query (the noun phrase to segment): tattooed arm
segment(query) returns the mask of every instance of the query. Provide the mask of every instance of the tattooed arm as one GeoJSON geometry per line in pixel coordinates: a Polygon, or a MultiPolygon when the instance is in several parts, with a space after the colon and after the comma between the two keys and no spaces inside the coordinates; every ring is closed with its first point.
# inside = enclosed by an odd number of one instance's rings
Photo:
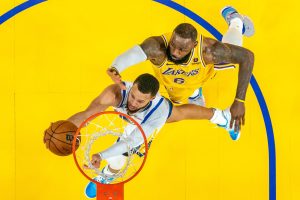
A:
{"type": "Polygon", "coordinates": [[[205,63],[208,64],[215,64],[226,63],[239,64],[238,83],[236,94],[236,98],[233,103],[230,110],[231,111],[232,119],[230,123],[231,128],[235,119],[235,131],[240,130],[241,124],[245,124],[245,117],[244,119],[245,112],[245,108],[244,103],[236,100],[236,99],[245,100],[246,93],[252,73],[253,69],[254,59],[254,54],[250,51],[242,47],[237,46],[220,42],[210,38],[204,38],[203,48],[202,51],[205,63]]]}

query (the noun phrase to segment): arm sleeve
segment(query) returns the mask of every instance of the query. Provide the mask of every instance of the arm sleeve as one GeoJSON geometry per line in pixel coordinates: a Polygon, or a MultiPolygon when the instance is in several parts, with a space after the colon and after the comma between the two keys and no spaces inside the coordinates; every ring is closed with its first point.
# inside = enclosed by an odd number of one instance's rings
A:
{"type": "Polygon", "coordinates": [[[117,69],[119,73],[120,73],[126,69],[127,68],[131,66],[147,60],[147,56],[143,50],[139,45],[135,45],[135,46],[128,50],[124,53],[120,55],[113,61],[112,66],[113,67],[117,69]]]}
{"type": "MultiPolygon", "coordinates": [[[[120,155],[127,152],[131,149],[137,147],[145,142],[144,141],[142,134],[138,128],[137,127],[127,136],[122,137],[119,142],[116,143],[107,149],[99,153],[102,159],[106,159],[115,156],[120,155]]],[[[162,117],[149,121],[149,123],[142,124],[141,126],[145,133],[147,139],[155,130],[159,129],[165,124],[166,120],[162,117]]]]}

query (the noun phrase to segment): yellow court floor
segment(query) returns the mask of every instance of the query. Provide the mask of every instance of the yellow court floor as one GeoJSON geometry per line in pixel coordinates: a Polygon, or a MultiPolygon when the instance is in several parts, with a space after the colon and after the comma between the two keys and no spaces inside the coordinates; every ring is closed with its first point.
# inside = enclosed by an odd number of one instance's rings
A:
{"type": "MultiPolygon", "coordinates": [[[[105,72],[116,56],[148,37],[172,31],[176,25],[182,22],[189,22],[196,26],[203,35],[214,37],[209,31],[185,14],[162,3],[171,5],[169,0],[154,1],[150,0],[106,1],[92,0],[88,1],[70,0],[1,0],[0,5],[0,88],[1,92],[0,105],[1,134],[0,199],[13,200],[65,200],[69,199],[78,200],[86,199],[84,189],[88,181],[77,169],[72,157],[58,157],[50,153],[43,143],[43,132],[51,122],[67,118],[73,114],[86,108],[89,104],[111,81],[105,72]]],[[[144,169],[135,179],[125,185],[125,200],[163,200],[167,199],[174,200],[300,200],[299,144],[300,138],[297,129],[300,107],[297,102],[300,97],[298,55],[300,30],[298,26],[300,3],[295,0],[280,1],[262,0],[243,1],[233,0],[175,0],[174,2],[195,13],[208,22],[222,34],[227,30],[227,25],[219,13],[225,5],[233,5],[243,14],[250,16],[255,24],[256,32],[252,38],[244,38],[244,46],[255,52],[254,76],[265,100],[271,119],[274,134],[267,135],[263,113],[257,97],[257,89],[249,86],[246,102],[246,124],[243,128],[240,140],[236,142],[232,141],[226,132],[205,121],[186,121],[166,125],[153,143],[144,169]],[[276,161],[273,166],[277,177],[270,176],[270,162],[276,161]],[[274,136],[275,151],[271,150],[270,135],[274,136]]],[[[204,85],[204,96],[209,107],[227,108],[231,104],[235,94],[238,69],[218,71],[215,78],[204,85]]],[[[146,62],[125,71],[122,75],[125,80],[132,81],[143,72],[153,73],[150,62],[146,62]]]]}

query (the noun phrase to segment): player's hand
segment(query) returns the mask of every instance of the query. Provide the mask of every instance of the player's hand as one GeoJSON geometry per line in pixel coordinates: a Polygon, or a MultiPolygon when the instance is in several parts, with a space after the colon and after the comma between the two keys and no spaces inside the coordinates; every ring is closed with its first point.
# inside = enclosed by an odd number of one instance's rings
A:
{"type": "Polygon", "coordinates": [[[121,77],[121,76],[117,70],[113,68],[108,68],[107,70],[107,74],[109,75],[113,82],[119,85],[122,90],[125,90],[126,88],[122,82],[121,77]]]}
{"type": "Polygon", "coordinates": [[[230,128],[233,128],[234,126],[234,131],[236,132],[240,131],[241,127],[241,125],[244,125],[245,123],[245,106],[243,102],[240,102],[235,100],[232,105],[230,109],[231,115],[230,128]]]}
{"type": "Polygon", "coordinates": [[[101,163],[101,159],[102,160],[99,154],[97,153],[98,154],[93,154],[92,157],[91,162],[94,167],[99,168],[101,163]]]}
{"type": "MultiPolygon", "coordinates": [[[[99,168],[102,160],[99,154],[93,154],[91,159],[91,163],[95,168],[99,168]]],[[[85,164],[83,166],[84,169],[90,169],[90,167],[85,164]]]]}

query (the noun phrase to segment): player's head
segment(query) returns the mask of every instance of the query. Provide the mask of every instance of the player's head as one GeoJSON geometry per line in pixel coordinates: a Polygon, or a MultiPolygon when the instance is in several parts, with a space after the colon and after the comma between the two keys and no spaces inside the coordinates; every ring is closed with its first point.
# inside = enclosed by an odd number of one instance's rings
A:
{"type": "Polygon", "coordinates": [[[186,23],[182,23],[177,26],[174,30],[171,39],[170,39],[168,48],[170,60],[178,61],[183,60],[191,51],[197,44],[197,31],[195,27],[190,24],[186,23]]]}
{"type": "Polygon", "coordinates": [[[152,75],[146,73],[146,74],[139,75],[134,82],[132,87],[129,93],[127,105],[129,105],[127,107],[130,112],[134,112],[146,106],[150,101],[154,99],[159,89],[159,83],[157,79],[152,75]]]}

